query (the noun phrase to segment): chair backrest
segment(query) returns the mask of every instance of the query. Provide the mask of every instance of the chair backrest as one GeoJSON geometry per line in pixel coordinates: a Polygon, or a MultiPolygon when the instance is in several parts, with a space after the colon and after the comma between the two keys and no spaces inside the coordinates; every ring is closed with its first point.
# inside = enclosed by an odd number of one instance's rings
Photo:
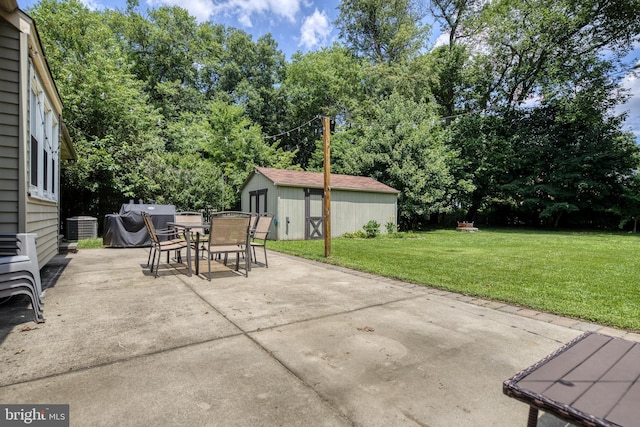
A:
{"type": "Polygon", "coordinates": [[[273,219],[273,215],[269,214],[265,214],[258,217],[254,232],[253,233],[253,237],[258,239],[265,240],[267,239],[273,219]]]}
{"type": "Polygon", "coordinates": [[[251,213],[250,228],[250,230],[254,230],[256,228],[256,224],[259,216],[259,214],[255,213],[251,213]]]}
{"type": "Polygon", "coordinates": [[[241,211],[216,211],[218,212],[213,212],[211,213],[211,217],[229,216],[234,217],[246,215],[251,215],[250,213],[241,211]]]}
{"type": "Polygon", "coordinates": [[[203,222],[203,214],[196,212],[179,212],[175,214],[175,222],[180,224],[195,225],[201,225],[203,222]]]}
{"type": "Polygon", "coordinates": [[[235,245],[244,245],[248,244],[249,234],[250,215],[243,213],[235,213],[232,215],[226,213],[222,214],[212,214],[210,225],[209,247],[235,245]]]}
{"type": "Polygon", "coordinates": [[[146,211],[142,211],[141,214],[143,218],[146,227],[151,239],[154,244],[159,244],[160,242],[155,230],[155,227],[150,216],[146,211]]]}

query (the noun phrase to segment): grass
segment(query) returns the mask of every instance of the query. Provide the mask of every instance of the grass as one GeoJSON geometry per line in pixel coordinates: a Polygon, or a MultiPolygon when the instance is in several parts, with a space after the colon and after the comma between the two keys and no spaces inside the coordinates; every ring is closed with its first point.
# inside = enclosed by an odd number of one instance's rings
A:
{"type": "Polygon", "coordinates": [[[90,239],[84,239],[77,241],[78,245],[77,246],[78,249],[91,249],[102,248],[103,246],[103,240],[100,236],[100,238],[90,239]]]}
{"type": "Polygon", "coordinates": [[[514,230],[483,230],[477,233],[463,233],[452,230],[439,230],[430,232],[410,234],[397,233],[398,238],[355,239],[339,238],[332,239],[331,258],[324,258],[324,241],[281,241],[268,243],[269,249],[415,283],[439,288],[467,295],[491,299],[625,329],[640,331],[640,264],[637,259],[640,236],[631,234],[587,232],[550,232],[514,230]]]}

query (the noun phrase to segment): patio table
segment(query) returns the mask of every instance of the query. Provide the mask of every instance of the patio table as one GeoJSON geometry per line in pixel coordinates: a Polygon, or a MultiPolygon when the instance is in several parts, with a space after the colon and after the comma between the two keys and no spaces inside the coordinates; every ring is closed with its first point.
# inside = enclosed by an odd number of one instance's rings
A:
{"type": "Polygon", "coordinates": [[[188,276],[192,275],[191,236],[195,229],[196,239],[195,245],[196,265],[196,275],[199,275],[199,255],[200,235],[200,231],[209,228],[211,224],[207,223],[197,224],[191,223],[169,222],[167,226],[179,229],[184,230],[186,242],[187,242],[187,266],[188,276]]]}
{"type": "Polygon", "coordinates": [[[631,426],[640,424],[640,343],[592,332],[587,332],[568,343],[550,355],[504,382],[503,393],[530,405],[528,427],[537,426],[538,410],[542,410],[564,420],[579,426],[631,426]]]}

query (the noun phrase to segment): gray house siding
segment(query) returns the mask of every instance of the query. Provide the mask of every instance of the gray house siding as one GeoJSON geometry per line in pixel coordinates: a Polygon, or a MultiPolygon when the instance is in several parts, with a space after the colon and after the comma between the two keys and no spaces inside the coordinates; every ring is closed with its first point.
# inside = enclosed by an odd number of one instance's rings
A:
{"type": "Polygon", "coordinates": [[[27,205],[27,232],[37,234],[37,245],[38,257],[41,267],[58,253],[59,213],[58,205],[53,202],[35,199],[30,199],[27,205]]]}
{"type": "Polygon", "coordinates": [[[39,266],[43,267],[58,251],[58,235],[60,226],[58,197],[60,177],[59,173],[60,159],[74,159],[75,155],[69,136],[61,120],[62,103],[44,56],[42,47],[33,20],[18,8],[16,3],[0,4],[0,233],[36,233],[39,266]],[[39,140],[37,158],[42,159],[48,158],[48,162],[41,161],[33,167],[38,169],[38,182],[31,184],[31,134],[35,126],[37,133],[48,131],[54,136],[52,144],[46,145],[39,140]],[[51,113],[52,120],[32,125],[29,121],[32,95],[37,92],[51,113]],[[43,170],[51,172],[43,181],[43,170]]]}
{"type": "Polygon", "coordinates": [[[0,232],[17,232],[19,225],[19,129],[20,107],[19,103],[20,85],[20,32],[0,19],[0,168],[3,172],[0,176],[0,232]]]}

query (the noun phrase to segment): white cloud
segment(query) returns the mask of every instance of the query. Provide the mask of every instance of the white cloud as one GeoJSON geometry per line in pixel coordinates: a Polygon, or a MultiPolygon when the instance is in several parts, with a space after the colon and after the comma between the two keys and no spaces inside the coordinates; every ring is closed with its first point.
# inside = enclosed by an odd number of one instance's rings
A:
{"type": "Polygon", "coordinates": [[[438,36],[433,45],[433,49],[434,49],[440,46],[444,46],[449,44],[449,32],[445,31],[438,36]]]}
{"type": "Polygon", "coordinates": [[[623,88],[628,89],[631,96],[626,104],[618,106],[616,110],[616,113],[620,114],[626,111],[628,115],[625,123],[625,127],[633,132],[638,140],[640,141],[640,79],[634,73],[629,73],[620,84],[623,88]]]}
{"type": "Polygon", "coordinates": [[[331,32],[331,27],[329,19],[327,15],[324,11],[321,12],[316,9],[312,15],[306,17],[304,20],[300,30],[300,41],[298,46],[303,46],[308,49],[311,49],[318,46],[326,44],[328,38],[331,32]]]}
{"type": "Polygon", "coordinates": [[[82,2],[89,10],[93,11],[100,10],[104,9],[104,6],[99,2],[95,0],[82,0],[82,2]]]}
{"type": "MultiPolygon", "coordinates": [[[[221,15],[233,17],[242,25],[249,28],[253,27],[252,15],[257,14],[272,14],[282,19],[285,19],[291,22],[295,22],[295,15],[300,11],[300,7],[302,0],[224,0],[220,2],[213,0],[146,0],[147,5],[151,7],[164,6],[179,6],[185,9],[201,23],[217,15],[221,15]]],[[[96,1],[94,0],[83,0],[86,1],[96,1]]]]}
{"type": "Polygon", "coordinates": [[[188,11],[191,16],[195,17],[198,22],[203,22],[208,20],[214,13],[214,5],[211,0],[147,0],[146,2],[149,7],[170,6],[178,6],[188,11]]]}
{"type": "Polygon", "coordinates": [[[272,14],[280,18],[286,19],[291,22],[295,22],[295,16],[300,10],[301,0],[228,0],[215,4],[213,13],[221,13],[227,15],[235,16],[239,23],[247,27],[252,27],[253,25],[251,18],[253,14],[272,14]]]}

